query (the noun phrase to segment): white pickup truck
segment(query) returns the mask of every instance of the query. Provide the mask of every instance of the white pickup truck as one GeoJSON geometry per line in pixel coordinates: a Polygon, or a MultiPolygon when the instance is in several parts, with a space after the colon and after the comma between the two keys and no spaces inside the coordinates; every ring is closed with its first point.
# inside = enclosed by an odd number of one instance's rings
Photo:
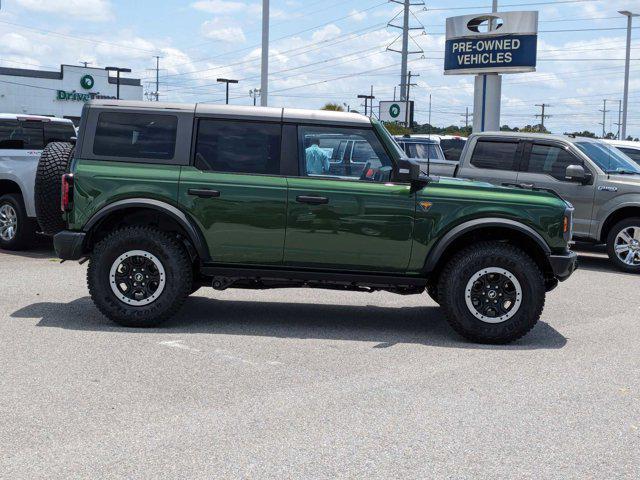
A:
{"type": "Polygon", "coordinates": [[[6,114],[0,114],[0,249],[17,250],[28,248],[35,238],[35,234],[38,228],[36,217],[34,194],[34,187],[36,172],[41,153],[47,144],[58,141],[67,142],[77,135],[72,121],[66,119],[41,116],[6,114]]]}

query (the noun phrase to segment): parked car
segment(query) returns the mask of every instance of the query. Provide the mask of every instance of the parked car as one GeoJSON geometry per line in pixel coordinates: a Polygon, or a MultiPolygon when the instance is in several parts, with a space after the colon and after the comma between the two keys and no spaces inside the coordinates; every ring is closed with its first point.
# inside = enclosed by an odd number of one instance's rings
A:
{"type": "Polygon", "coordinates": [[[599,140],[589,138],[508,132],[489,132],[471,135],[463,152],[458,170],[460,177],[492,182],[499,185],[516,185],[529,189],[536,188],[549,189],[571,203],[575,209],[574,236],[576,240],[599,244],[606,244],[609,257],[615,266],[626,272],[640,273],[640,167],[614,147],[599,140]]]}
{"type": "Polygon", "coordinates": [[[631,141],[613,140],[603,140],[608,144],[613,146],[622,152],[630,158],[635,162],[640,165],[640,142],[631,141]]]}
{"type": "Polygon", "coordinates": [[[422,172],[431,175],[454,176],[457,163],[445,160],[442,150],[438,141],[420,136],[403,135],[394,137],[396,141],[408,157],[417,161],[421,166],[422,172]]]}
{"type": "Polygon", "coordinates": [[[466,137],[451,135],[432,135],[430,137],[439,142],[444,154],[446,160],[453,161],[459,161],[463,149],[466,143],[467,139],[466,137]]]}
{"type": "Polygon", "coordinates": [[[26,115],[0,114],[0,249],[17,250],[27,248],[34,240],[37,227],[34,197],[34,185],[38,161],[44,147],[51,142],[69,141],[76,136],[73,124],[70,120],[59,118],[26,115]]]}
{"type": "Polygon", "coordinates": [[[358,114],[291,109],[142,102],[90,101],[83,109],[77,148],[65,143],[50,144],[41,157],[38,182],[46,183],[64,172],[59,190],[64,214],[53,209],[58,197],[46,195],[38,201],[52,208],[41,222],[48,233],[54,233],[54,246],[59,257],[66,260],[89,259],[87,282],[93,301],[103,314],[122,326],[154,327],[174,314],[192,291],[207,284],[216,289],[310,287],[369,293],[381,290],[402,294],[419,294],[426,291],[442,306],[450,324],[463,336],[477,342],[506,343],[525,335],[539,319],[546,294],[576,268],[576,255],[569,250],[573,209],[564,201],[550,193],[498,187],[485,183],[423,176],[417,163],[408,159],[380,122],[358,114]],[[309,174],[308,161],[325,158],[317,149],[342,148],[343,141],[367,144],[358,148],[367,152],[365,167],[350,172],[309,174]]]}

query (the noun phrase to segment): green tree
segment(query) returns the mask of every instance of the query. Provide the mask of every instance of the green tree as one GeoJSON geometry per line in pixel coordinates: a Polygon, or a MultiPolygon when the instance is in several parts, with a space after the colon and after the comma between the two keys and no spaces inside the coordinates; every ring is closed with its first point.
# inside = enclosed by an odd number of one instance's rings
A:
{"type": "Polygon", "coordinates": [[[328,102],[321,109],[321,110],[334,111],[344,112],[344,107],[340,104],[328,102]]]}
{"type": "Polygon", "coordinates": [[[573,132],[566,132],[563,134],[572,136],[581,137],[596,138],[596,134],[592,132],[585,130],[584,131],[578,132],[577,131],[573,132]]]}
{"type": "Polygon", "coordinates": [[[520,131],[528,133],[543,133],[547,134],[551,132],[547,129],[547,128],[540,124],[536,124],[538,125],[527,125],[521,129],[520,130],[520,131]]]}
{"type": "Polygon", "coordinates": [[[412,133],[412,130],[395,122],[384,122],[384,125],[391,135],[404,135],[412,133]]]}

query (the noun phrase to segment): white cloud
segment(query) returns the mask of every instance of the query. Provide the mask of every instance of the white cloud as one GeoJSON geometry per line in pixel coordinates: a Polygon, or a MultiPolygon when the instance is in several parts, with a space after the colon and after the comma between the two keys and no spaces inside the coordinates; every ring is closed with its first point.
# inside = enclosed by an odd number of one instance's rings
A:
{"type": "Polygon", "coordinates": [[[206,21],[202,24],[202,32],[205,37],[214,40],[231,43],[243,43],[247,40],[241,27],[231,24],[229,19],[216,17],[214,19],[206,21]]]}
{"type": "Polygon", "coordinates": [[[350,18],[354,20],[359,22],[362,21],[367,18],[367,13],[363,11],[359,11],[354,9],[350,12],[350,18]]]}
{"type": "Polygon", "coordinates": [[[225,15],[243,12],[249,14],[254,14],[262,11],[261,3],[251,3],[229,0],[200,0],[191,4],[191,7],[197,10],[220,15],[225,15]]]}
{"type": "Polygon", "coordinates": [[[23,8],[31,11],[48,13],[79,18],[85,20],[98,22],[112,20],[114,17],[111,2],[107,0],[15,0],[16,3],[23,8]]]}

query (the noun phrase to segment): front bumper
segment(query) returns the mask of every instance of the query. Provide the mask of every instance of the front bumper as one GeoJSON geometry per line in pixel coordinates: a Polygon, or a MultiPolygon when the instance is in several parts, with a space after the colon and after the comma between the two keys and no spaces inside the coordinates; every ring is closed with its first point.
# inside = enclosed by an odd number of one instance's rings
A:
{"type": "Polygon", "coordinates": [[[578,258],[576,252],[568,251],[567,253],[559,255],[550,255],[549,259],[554,275],[558,280],[563,281],[567,279],[577,269],[578,263],[578,258]]]}
{"type": "Polygon", "coordinates": [[[54,248],[58,257],[64,260],[79,260],[83,255],[83,250],[86,233],[82,232],[62,231],[53,236],[54,248]]]}

